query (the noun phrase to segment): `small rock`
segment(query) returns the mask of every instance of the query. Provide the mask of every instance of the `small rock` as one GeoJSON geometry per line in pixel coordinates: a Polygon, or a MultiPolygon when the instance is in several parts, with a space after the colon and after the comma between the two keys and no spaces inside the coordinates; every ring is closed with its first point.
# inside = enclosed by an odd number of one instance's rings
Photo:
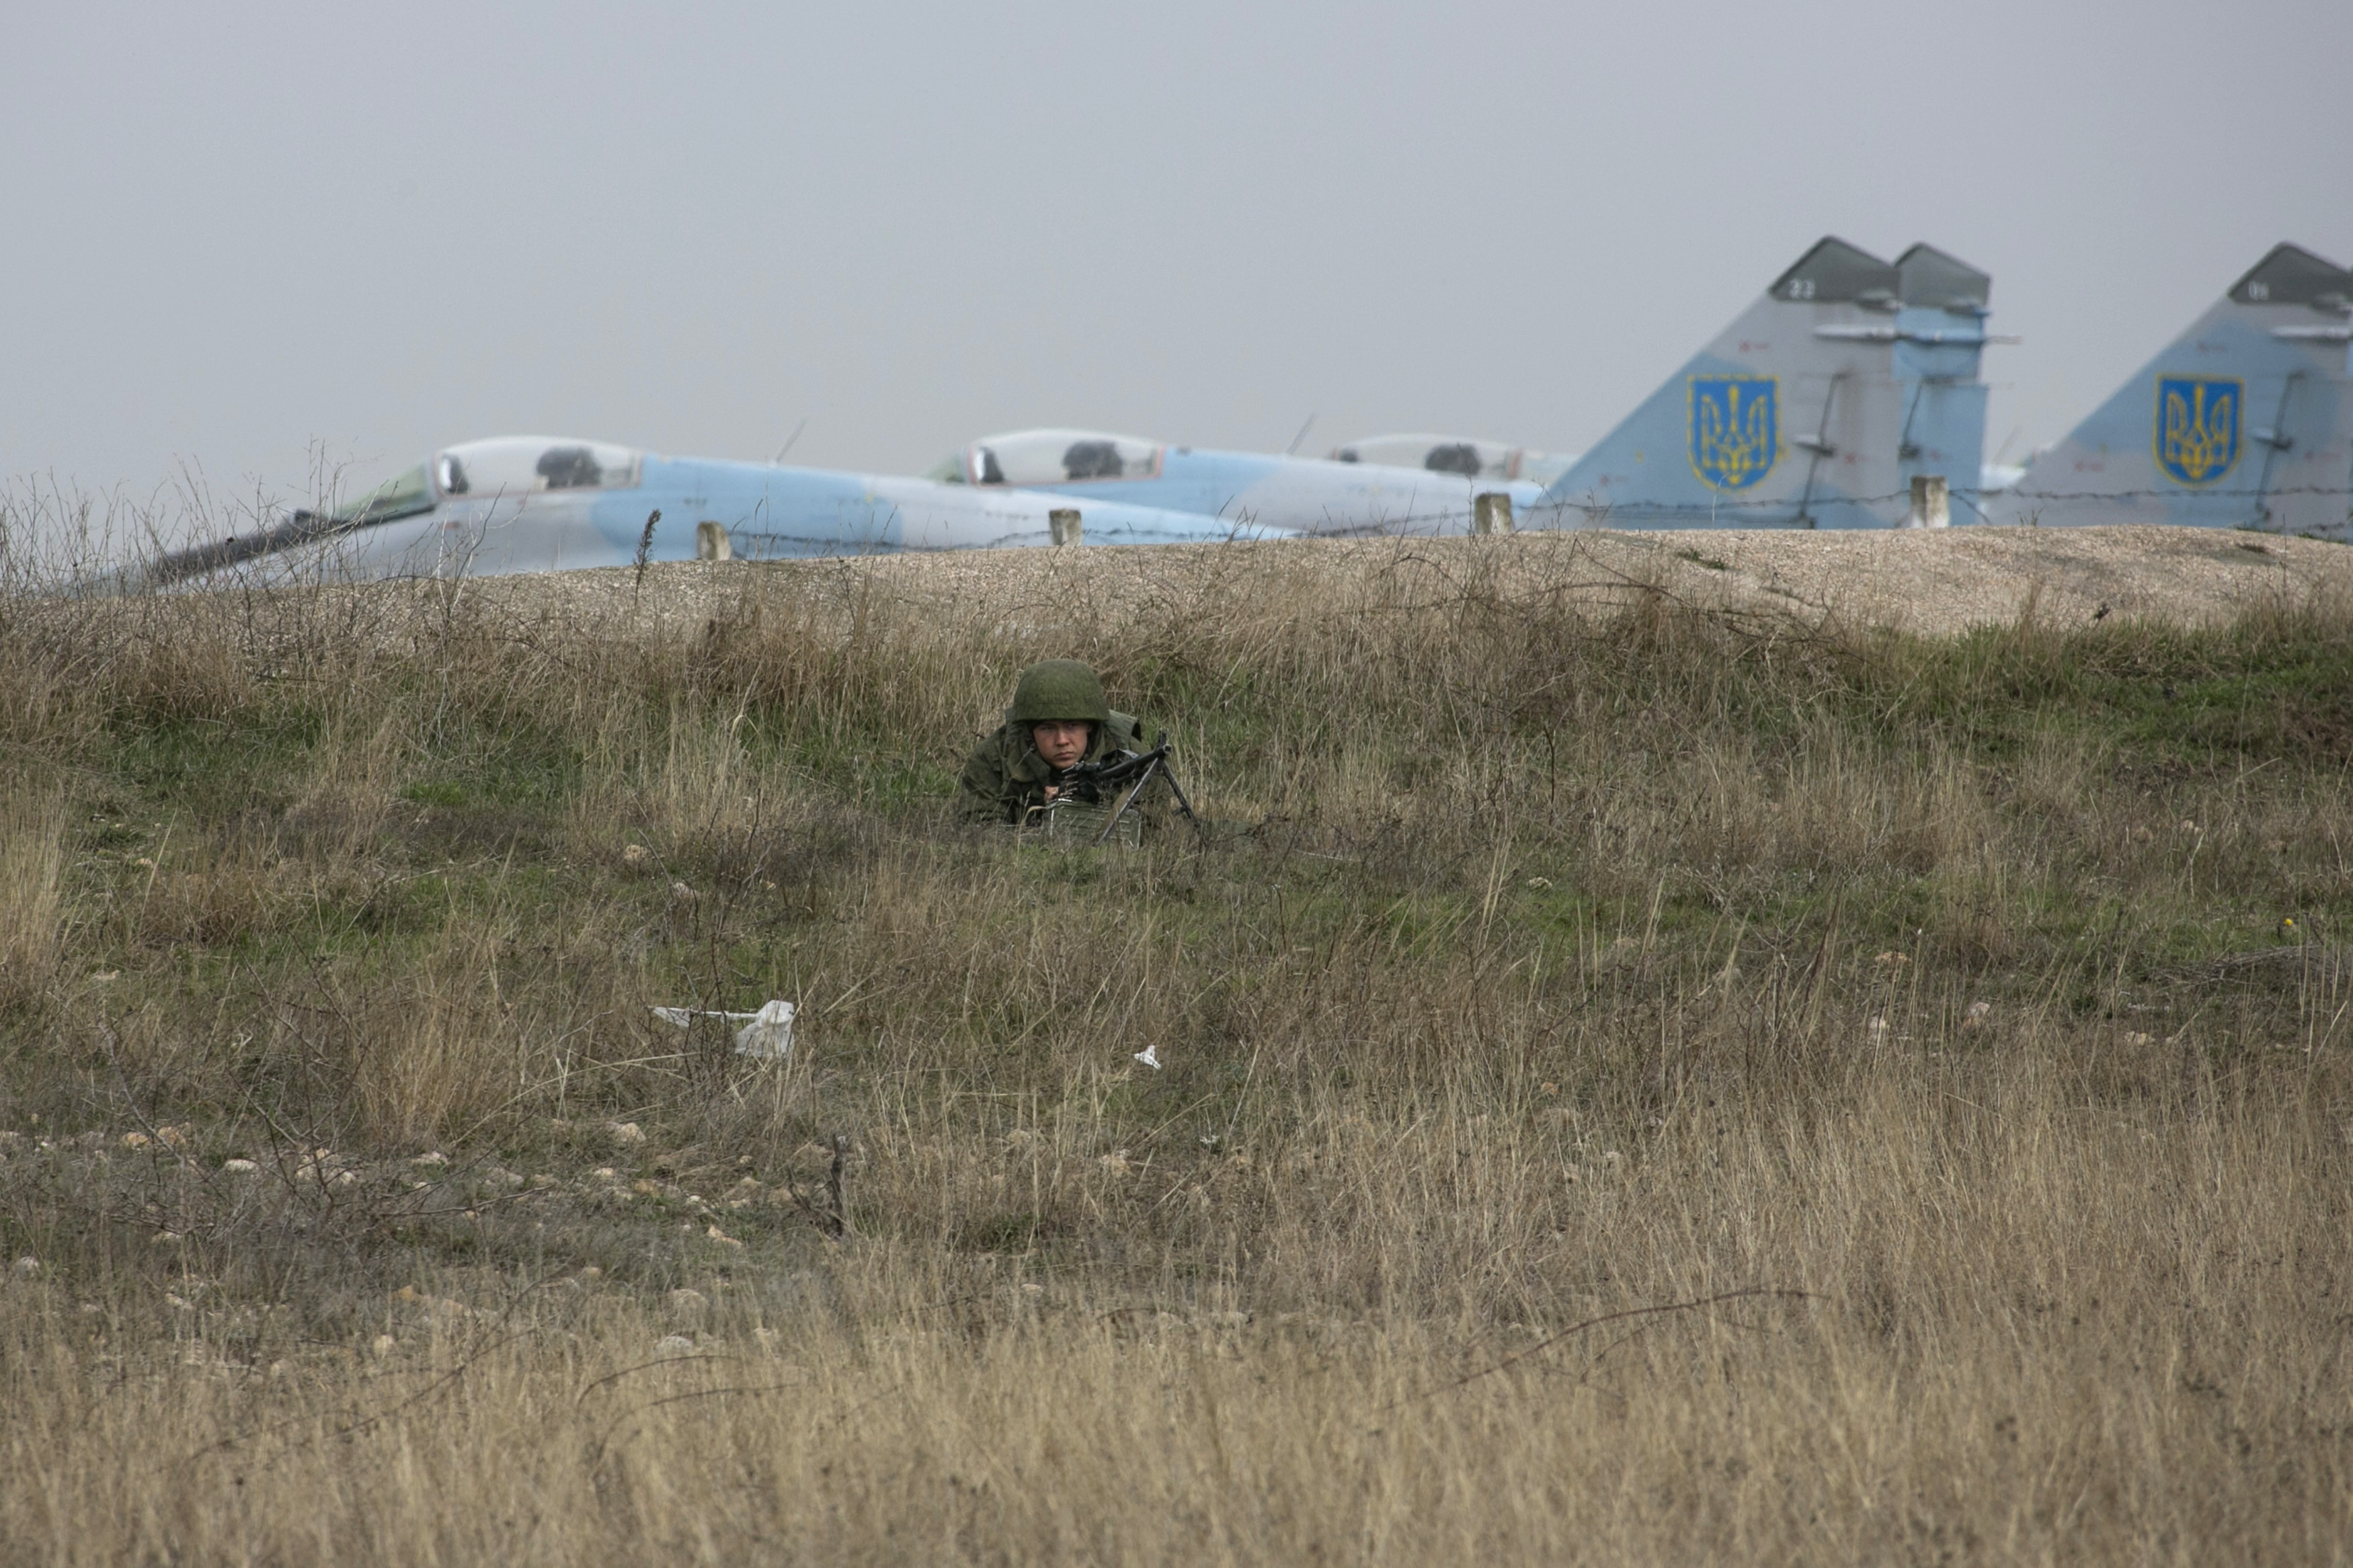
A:
{"type": "Polygon", "coordinates": [[[627,846],[622,852],[622,859],[625,866],[634,868],[643,868],[651,858],[650,852],[643,845],[632,843],[627,846]]]}
{"type": "Polygon", "coordinates": [[[18,1258],[12,1266],[14,1273],[18,1277],[27,1279],[37,1278],[42,1271],[43,1267],[37,1258],[28,1255],[18,1258]]]}
{"type": "Polygon", "coordinates": [[[698,1315],[708,1308],[708,1299],[701,1292],[688,1287],[671,1290],[668,1297],[668,1303],[673,1315],[680,1317],[698,1315]]]}
{"type": "Polygon", "coordinates": [[[412,1166],[427,1167],[438,1167],[446,1166],[448,1163],[448,1155],[437,1151],[432,1151],[414,1157],[408,1162],[412,1166]]]}
{"type": "Polygon", "coordinates": [[[689,1355],[696,1351],[695,1342],[684,1334],[672,1334],[664,1337],[657,1342],[656,1351],[659,1355],[667,1356],[689,1355]]]}
{"type": "Polygon", "coordinates": [[[185,1239],[183,1234],[168,1230],[160,1230],[151,1237],[151,1246],[162,1247],[177,1245],[185,1239]]]}
{"type": "Polygon", "coordinates": [[[371,1344],[371,1352],[377,1359],[382,1360],[393,1354],[397,1348],[397,1342],[391,1334],[380,1334],[375,1336],[371,1344]]]}
{"type": "Polygon", "coordinates": [[[670,896],[675,900],[681,902],[691,902],[697,898],[696,890],[682,881],[673,881],[670,888],[670,896]]]}
{"type": "Polygon", "coordinates": [[[223,1161],[222,1170],[227,1173],[242,1174],[249,1174],[258,1173],[259,1169],[258,1163],[248,1158],[236,1157],[223,1161]]]}
{"type": "Polygon", "coordinates": [[[614,1141],[624,1145],[634,1146],[645,1142],[645,1135],[637,1123],[633,1122],[608,1122],[606,1126],[606,1131],[614,1141]]]}

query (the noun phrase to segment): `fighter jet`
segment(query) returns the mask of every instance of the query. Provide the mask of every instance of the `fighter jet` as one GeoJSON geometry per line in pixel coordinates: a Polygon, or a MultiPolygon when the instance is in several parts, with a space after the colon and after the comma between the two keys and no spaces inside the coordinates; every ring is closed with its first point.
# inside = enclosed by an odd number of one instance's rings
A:
{"type": "Polygon", "coordinates": [[[1475,495],[1491,490],[1512,495],[1516,507],[1534,503],[1542,488],[1521,481],[1469,478],[1461,472],[1198,448],[1089,430],[1049,427],[982,437],[931,470],[930,478],[950,485],[1012,489],[1187,512],[1212,521],[1237,521],[1322,536],[1462,534],[1471,529],[1475,495]]]}
{"type": "Polygon", "coordinates": [[[2063,439],[2037,454],[2013,486],[1987,504],[1995,521],[2059,525],[2161,522],[2347,538],[2353,496],[2353,273],[2293,245],[2278,244],[2187,330],[2063,439]]]}
{"type": "Polygon", "coordinates": [[[449,447],[350,502],[321,512],[301,511],[255,533],[199,545],[114,574],[103,585],[117,590],[224,578],[269,581],[522,573],[671,561],[714,555],[751,559],[1029,546],[1055,541],[1054,510],[1075,508],[1082,540],[1100,544],[1199,542],[1287,537],[1288,530],[1087,498],[1082,503],[1013,489],[977,489],[912,479],[706,458],[671,458],[598,441],[512,436],[449,447]]]}
{"type": "Polygon", "coordinates": [[[1431,434],[1409,434],[1366,437],[1345,442],[1328,453],[1329,460],[1458,473],[1476,482],[1525,481],[1539,487],[1548,485],[1577,461],[1574,454],[1552,454],[1476,437],[1431,434]]]}
{"type": "Polygon", "coordinates": [[[1915,475],[1943,476],[1957,512],[1967,515],[1978,505],[1986,388],[1978,378],[1989,297],[1989,277],[1926,245],[1915,245],[1892,266],[1836,237],[1824,237],[1772,283],[1761,298],[1549,486],[1525,521],[1535,526],[1857,528],[1895,525],[1908,519],[1915,475]]]}

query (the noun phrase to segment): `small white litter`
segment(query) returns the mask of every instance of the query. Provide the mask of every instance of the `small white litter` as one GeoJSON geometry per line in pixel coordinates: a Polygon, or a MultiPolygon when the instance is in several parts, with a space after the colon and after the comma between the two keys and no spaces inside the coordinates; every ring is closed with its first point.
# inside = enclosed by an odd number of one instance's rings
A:
{"type": "Polygon", "coordinates": [[[744,1013],[654,1006],[650,1009],[655,1016],[681,1028],[689,1027],[696,1017],[717,1017],[740,1026],[734,1030],[735,1054],[764,1060],[785,1061],[793,1050],[796,1004],[773,998],[755,1013],[744,1013]]]}
{"type": "Polygon", "coordinates": [[[1134,1054],[1134,1059],[1159,1071],[1162,1066],[1156,1056],[1156,1042],[1142,1051],[1134,1054]]]}

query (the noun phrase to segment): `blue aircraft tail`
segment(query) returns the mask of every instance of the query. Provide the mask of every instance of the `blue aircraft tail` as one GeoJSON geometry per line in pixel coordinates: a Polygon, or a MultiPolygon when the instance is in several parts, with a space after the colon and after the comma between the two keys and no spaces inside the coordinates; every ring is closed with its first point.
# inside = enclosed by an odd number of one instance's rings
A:
{"type": "Polygon", "coordinates": [[[2346,538],[2353,493],[2353,273],[2291,244],[2281,244],[2065,438],[2038,453],[2015,485],[1986,503],[1994,521],[2050,526],[2152,522],[2224,527],[2346,538]]]}
{"type": "Polygon", "coordinates": [[[1893,266],[1836,237],[1824,237],[1774,282],[1763,296],[1546,489],[1530,521],[1541,527],[1880,527],[1905,521],[1914,474],[1943,474],[1965,510],[1976,500],[1986,394],[1977,374],[1990,279],[1933,247],[1916,245],[1893,266]]]}

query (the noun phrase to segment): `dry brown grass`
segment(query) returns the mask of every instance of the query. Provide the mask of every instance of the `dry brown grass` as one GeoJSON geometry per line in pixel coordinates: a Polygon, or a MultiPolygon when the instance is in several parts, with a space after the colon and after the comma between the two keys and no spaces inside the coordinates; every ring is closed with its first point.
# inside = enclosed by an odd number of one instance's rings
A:
{"type": "Polygon", "coordinates": [[[64,940],[65,909],[60,889],[64,866],[64,803],[60,792],[38,790],[25,780],[11,780],[13,786],[0,795],[0,1008],[24,1005],[50,984],[64,940]]]}
{"type": "Polygon", "coordinates": [[[945,592],[910,562],[653,575],[642,598],[572,584],[10,605],[0,676],[39,694],[0,738],[56,786],[7,797],[0,1129],[1,1344],[0,1556],[60,1562],[1239,1561],[2343,1562],[2353,1527],[2350,964],[2344,955],[2353,616],[2322,600],[2196,635],[2147,623],[1929,643],[1689,605],[1544,541],[1374,548],[1219,551],[1037,563],[1012,593],[945,592]],[[1027,848],[946,826],[939,794],[1022,662],[1067,651],[1095,660],[1122,700],[1172,726],[1204,806],[1256,830],[1107,857],[1027,848]],[[649,1002],[745,1008],[776,994],[803,1007],[797,1058],[763,1068],[650,1019],[649,1002]],[[826,1235],[833,1135],[848,1135],[848,1238],[826,1235]]]}

